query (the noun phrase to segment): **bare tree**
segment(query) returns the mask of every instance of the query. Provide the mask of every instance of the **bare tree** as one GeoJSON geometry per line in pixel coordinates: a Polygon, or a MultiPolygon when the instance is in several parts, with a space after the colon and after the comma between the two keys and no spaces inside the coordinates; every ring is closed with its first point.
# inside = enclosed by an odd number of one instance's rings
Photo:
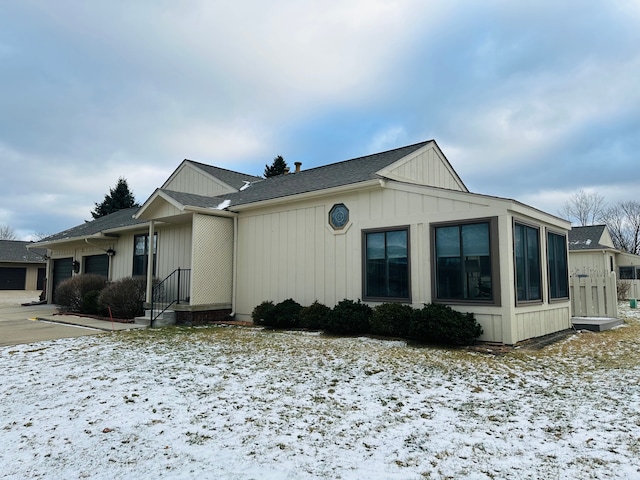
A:
{"type": "Polygon", "coordinates": [[[581,189],[570,197],[565,203],[559,214],[573,223],[581,226],[592,225],[602,221],[605,208],[604,200],[603,196],[595,192],[588,193],[581,189]]]}
{"type": "Polygon", "coordinates": [[[640,202],[636,201],[627,201],[625,202],[619,202],[605,210],[602,217],[606,224],[615,246],[620,250],[633,254],[640,255],[640,202]]]}
{"type": "Polygon", "coordinates": [[[17,240],[17,236],[14,229],[9,225],[5,224],[0,224],[0,239],[3,240],[17,240]]]}

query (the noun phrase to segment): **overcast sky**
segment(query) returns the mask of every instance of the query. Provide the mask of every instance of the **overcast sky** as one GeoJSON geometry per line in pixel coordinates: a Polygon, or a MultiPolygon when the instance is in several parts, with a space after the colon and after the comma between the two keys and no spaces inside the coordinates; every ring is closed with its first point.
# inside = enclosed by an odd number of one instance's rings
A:
{"type": "Polygon", "coordinates": [[[52,234],[91,219],[90,212],[122,175],[141,204],[185,158],[260,176],[276,155],[309,168],[434,138],[471,192],[513,198],[554,214],[577,189],[600,192],[607,201],[638,200],[640,177],[640,11],[639,1],[537,1],[317,0],[135,1],[1,0],[0,9],[0,224],[9,224],[23,240],[36,233],[52,234]]]}

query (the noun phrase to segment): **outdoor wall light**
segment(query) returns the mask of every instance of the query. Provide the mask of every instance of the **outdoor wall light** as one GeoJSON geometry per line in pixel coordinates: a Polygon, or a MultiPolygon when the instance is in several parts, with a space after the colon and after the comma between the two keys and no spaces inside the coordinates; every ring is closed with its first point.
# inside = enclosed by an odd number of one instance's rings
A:
{"type": "Polygon", "coordinates": [[[75,259],[72,263],[73,270],[75,273],[79,273],[80,267],[80,262],[79,262],[76,260],[75,259]]]}
{"type": "Polygon", "coordinates": [[[113,248],[108,248],[110,249],[106,250],[106,254],[110,257],[115,256],[116,252],[113,248]]]}

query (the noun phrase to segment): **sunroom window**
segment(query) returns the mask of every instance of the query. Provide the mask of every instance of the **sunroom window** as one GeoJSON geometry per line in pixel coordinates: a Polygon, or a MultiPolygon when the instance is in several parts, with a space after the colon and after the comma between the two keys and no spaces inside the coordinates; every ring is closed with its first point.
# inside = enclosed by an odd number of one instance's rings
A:
{"type": "Polygon", "coordinates": [[[514,243],[516,282],[517,302],[524,302],[539,301],[542,299],[541,292],[541,268],[539,228],[518,223],[514,223],[514,243]]]}
{"type": "Polygon", "coordinates": [[[555,299],[568,298],[569,294],[568,285],[567,241],[566,236],[550,232],[547,233],[547,242],[549,281],[549,299],[555,299]]]}
{"type": "Polygon", "coordinates": [[[494,291],[492,245],[491,224],[490,220],[481,222],[438,226],[434,226],[435,278],[435,295],[437,300],[452,300],[480,302],[494,302],[494,291]]]}
{"type": "Polygon", "coordinates": [[[408,227],[385,230],[372,230],[363,232],[364,253],[363,298],[367,300],[387,300],[410,301],[409,272],[409,232],[408,227]]]}

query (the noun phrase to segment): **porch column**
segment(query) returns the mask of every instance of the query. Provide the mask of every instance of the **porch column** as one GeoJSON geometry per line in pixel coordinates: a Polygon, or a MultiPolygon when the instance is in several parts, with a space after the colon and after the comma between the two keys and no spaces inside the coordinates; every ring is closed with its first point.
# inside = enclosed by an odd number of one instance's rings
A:
{"type": "Polygon", "coordinates": [[[147,268],[146,301],[147,303],[151,303],[152,298],[153,276],[154,254],[154,229],[155,225],[154,220],[150,220],[149,224],[147,260],[147,268]]]}

